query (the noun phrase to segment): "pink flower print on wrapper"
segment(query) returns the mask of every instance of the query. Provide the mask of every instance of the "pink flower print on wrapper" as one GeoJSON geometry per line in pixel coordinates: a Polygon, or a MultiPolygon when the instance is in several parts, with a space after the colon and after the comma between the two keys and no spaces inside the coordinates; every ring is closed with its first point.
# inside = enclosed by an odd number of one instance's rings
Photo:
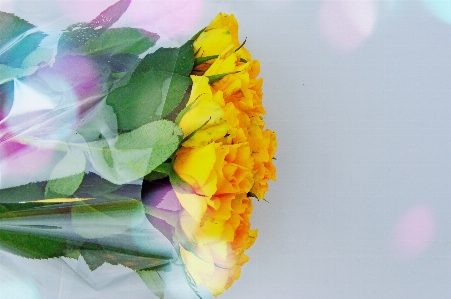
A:
{"type": "Polygon", "coordinates": [[[47,177],[53,166],[54,158],[61,157],[61,152],[54,151],[55,144],[68,138],[73,135],[80,120],[102,97],[102,93],[96,67],[88,58],[79,56],[70,56],[57,59],[53,66],[44,66],[34,74],[22,79],[16,79],[4,85],[0,91],[1,102],[0,113],[0,153],[1,157],[0,168],[2,178],[0,183],[3,188],[39,181],[47,177]]]}
{"type": "Polygon", "coordinates": [[[41,176],[47,174],[48,170],[46,167],[52,159],[54,152],[50,149],[41,148],[20,142],[13,132],[9,129],[4,117],[1,114],[0,119],[0,184],[2,188],[12,187],[25,184],[30,182],[39,181],[41,176]]]}

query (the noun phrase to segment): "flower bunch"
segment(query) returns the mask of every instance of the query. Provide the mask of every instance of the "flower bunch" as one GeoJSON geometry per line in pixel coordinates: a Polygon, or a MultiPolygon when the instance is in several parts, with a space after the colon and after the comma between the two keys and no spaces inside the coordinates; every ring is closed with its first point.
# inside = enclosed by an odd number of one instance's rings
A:
{"type": "Polygon", "coordinates": [[[180,119],[179,126],[183,132],[185,140],[175,154],[174,169],[178,176],[192,188],[193,194],[179,193],[177,194],[187,214],[181,224],[186,234],[190,236],[195,248],[192,252],[181,246],[180,251],[188,272],[195,281],[205,286],[215,295],[230,287],[234,280],[239,279],[241,266],[249,259],[244,253],[253,243],[257,235],[257,230],[251,230],[249,221],[252,208],[251,196],[262,199],[268,188],[268,180],[276,180],[273,162],[276,146],[276,137],[274,132],[264,128],[262,98],[262,79],[257,77],[260,71],[260,65],[238,40],[238,25],[234,16],[220,13],[193,42],[197,65],[193,70],[191,77],[193,84],[186,111],[180,119]]]}
{"type": "Polygon", "coordinates": [[[238,23],[233,15],[219,14],[207,27],[179,47],[150,50],[159,39],[158,34],[135,28],[113,26],[131,5],[132,0],[119,0],[90,21],[73,24],[62,31],[55,43],[42,41],[48,35],[39,28],[13,14],[0,11],[0,249],[22,257],[37,259],[63,258],[78,269],[77,263],[85,263],[92,272],[106,264],[122,265],[135,271],[151,291],[161,298],[174,291],[185,297],[198,294],[197,286],[204,286],[212,295],[219,295],[239,278],[242,265],[248,261],[245,251],[255,242],[257,230],[251,230],[252,197],[263,199],[268,187],[268,181],[276,178],[273,160],[277,144],[275,133],[264,128],[260,64],[238,40],[238,23]],[[180,274],[187,274],[187,280],[180,281],[180,274]]]}

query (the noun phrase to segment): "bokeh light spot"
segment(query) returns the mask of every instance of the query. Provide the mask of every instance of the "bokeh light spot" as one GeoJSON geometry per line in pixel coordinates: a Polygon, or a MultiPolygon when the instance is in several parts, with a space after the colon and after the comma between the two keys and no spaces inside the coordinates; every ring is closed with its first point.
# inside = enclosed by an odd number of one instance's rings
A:
{"type": "Polygon", "coordinates": [[[117,22],[116,26],[130,26],[144,29],[158,34],[162,41],[187,34],[192,35],[198,30],[195,26],[201,12],[203,0],[133,0],[123,17],[117,22]]]}
{"type": "Polygon", "coordinates": [[[41,298],[37,289],[33,284],[26,281],[12,280],[6,280],[0,283],[0,298],[31,299],[36,299],[41,298]]]}
{"type": "Polygon", "coordinates": [[[434,215],[430,207],[422,205],[418,205],[408,210],[399,220],[395,227],[393,242],[395,253],[401,259],[407,259],[416,257],[426,250],[433,241],[435,232],[435,222],[434,215]]]}
{"type": "Polygon", "coordinates": [[[321,5],[319,14],[320,25],[322,33],[333,48],[339,51],[346,52],[350,52],[356,49],[365,41],[370,37],[375,27],[377,15],[377,7],[374,0],[362,0],[358,1],[340,0],[326,0],[321,5]]]}
{"type": "Polygon", "coordinates": [[[423,2],[426,8],[433,14],[438,18],[443,21],[451,24],[451,1],[447,0],[423,0],[423,2]]]}

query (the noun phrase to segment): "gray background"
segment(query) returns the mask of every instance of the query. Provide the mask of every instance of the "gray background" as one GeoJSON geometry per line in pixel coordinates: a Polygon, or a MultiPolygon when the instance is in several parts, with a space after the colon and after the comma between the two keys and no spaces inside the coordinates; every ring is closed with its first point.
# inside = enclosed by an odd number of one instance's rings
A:
{"type": "MultiPolygon", "coordinates": [[[[277,153],[278,181],[270,185],[267,197],[271,204],[256,202],[252,222],[259,230],[259,239],[249,253],[251,260],[244,268],[242,277],[222,298],[451,298],[450,253],[450,139],[450,92],[451,60],[450,26],[419,1],[304,1],[273,2],[248,1],[235,4],[239,9],[236,14],[241,23],[241,34],[248,37],[247,46],[262,63],[267,126],[276,130],[279,144],[277,153]],[[336,32],[328,33],[320,16],[326,11],[327,18],[337,27],[336,32]],[[333,13],[325,9],[325,5],[333,5],[333,13]],[[350,49],[347,44],[358,43],[350,49]],[[364,36],[359,38],[359,27],[364,36]]],[[[443,1],[440,13],[450,9],[451,1],[443,1]]]]}
{"type": "MultiPolygon", "coordinates": [[[[338,27],[354,17],[368,35],[353,49],[346,48],[358,25],[337,29],[342,45],[323,30],[320,15],[331,2],[315,1],[244,1],[234,6],[241,25],[241,36],[248,36],[247,46],[262,63],[267,126],[276,130],[279,143],[277,154],[278,181],[270,185],[267,197],[270,203],[256,202],[252,222],[259,230],[259,239],[249,253],[251,260],[244,268],[242,277],[222,298],[451,298],[450,275],[450,129],[451,37],[450,25],[432,13],[419,1],[333,1],[335,11],[327,16],[338,27]],[[375,18],[371,34],[368,29],[371,18],[375,18]]],[[[451,1],[444,1],[443,11],[450,8],[451,1]]]]}
{"type": "MultiPolygon", "coordinates": [[[[247,38],[246,47],[261,61],[267,126],[277,132],[279,147],[276,155],[277,183],[271,183],[266,198],[269,202],[254,202],[253,227],[259,229],[259,238],[247,254],[252,258],[243,268],[241,278],[219,298],[225,299],[290,298],[451,298],[450,178],[451,165],[450,94],[451,64],[450,1],[379,1],[373,0],[351,1],[237,1],[203,1],[194,28],[201,28],[220,11],[234,13],[239,21],[241,39],[247,38]]],[[[34,4],[16,9],[35,18],[43,24],[54,12],[46,10],[47,16],[34,4]]],[[[180,44],[189,34],[163,39],[163,44],[180,44]]]]}

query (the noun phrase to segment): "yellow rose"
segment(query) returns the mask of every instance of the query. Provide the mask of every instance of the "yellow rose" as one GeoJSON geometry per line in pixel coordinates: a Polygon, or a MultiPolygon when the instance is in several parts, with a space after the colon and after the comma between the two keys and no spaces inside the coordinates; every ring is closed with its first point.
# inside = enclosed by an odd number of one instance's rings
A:
{"type": "Polygon", "coordinates": [[[243,62],[238,54],[228,49],[217,58],[214,61],[205,72],[203,76],[213,76],[221,74],[229,74],[211,85],[213,92],[222,91],[225,103],[231,102],[239,109],[250,115],[255,115],[266,114],[262,104],[262,87],[263,79],[257,77],[260,71],[260,65],[258,61],[252,60],[243,62]]]}
{"type": "Polygon", "coordinates": [[[222,96],[222,92],[216,92],[214,95],[208,83],[208,78],[201,76],[191,76],[193,83],[191,94],[187,105],[193,104],[180,121],[179,126],[183,132],[185,138],[189,135],[200,128],[202,128],[197,132],[192,137],[182,144],[185,147],[191,147],[202,146],[219,139],[226,135],[228,130],[228,124],[222,119],[223,115],[223,111],[224,101],[222,96]]]}
{"type": "Polygon", "coordinates": [[[205,213],[203,221],[193,233],[194,237],[194,252],[190,252],[180,245],[180,252],[187,271],[194,280],[208,289],[216,296],[220,294],[231,286],[235,280],[239,278],[241,271],[241,266],[250,259],[244,253],[254,242],[257,236],[257,230],[250,230],[250,225],[249,221],[252,210],[252,201],[243,194],[239,195],[226,195],[218,197],[212,199],[212,205],[210,205],[205,213]]]}
{"type": "Polygon", "coordinates": [[[264,129],[265,124],[262,117],[265,111],[262,105],[262,87],[263,79],[259,78],[260,65],[240,43],[238,37],[238,23],[233,15],[219,14],[194,42],[194,51],[197,57],[218,56],[198,66],[191,73],[203,76],[192,76],[193,86],[188,104],[190,107],[179,123],[185,137],[190,136],[176,153],[174,161],[174,171],[190,187],[173,186],[183,208],[180,218],[180,226],[189,243],[180,245],[180,253],[188,273],[196,283],[204,286],[216,296],[231,286],[234,281],[239,278],[242,265],[250,259],[243,253],[254,243],[258,231],[250,229],[250,217],[252,210],[252,200],[247,197],[249,192],[261,199],[267,190],[267,181],[276,179],[273,160],[277,144],[275,133],[264,129]],[[222,78],[209,85],[209,79],[225,74],[222,78]]]}
{"type": "Polygon", "coordinates": [[[217,188],[218,175],[220,175],[224,162],[225,152],[217,151],[214,142],[205,146],[194,148],[180,148],[176,153],[174,165],[174,170],[180,177],[184,181],[193,188],[194,192],[201,195],[211,196],[216,192],[217,188]]]}
{"type": "Polygon", "coordinates": [[[224,74],[234,72],[236,68],[239,58],[234,52],[232,47],[229,47],[217,58],[214,61],[210,66],[205,72],[203,75],[206,76],[213,76],[219,74],[224,74]]]}
{"type": "Polygon", "coordinates": [[[243,69],[239,71],[236,69],[228,75],[213,84],[212,87],[213,91],[222,91],[225,103],[233,103],[237,108],[250,115],[258,115],[266,113],[262,105],[262,89],[263,79],[255,77],[258,73],[255,67],[253,66],[258,65],[255,60],[245,64],[243,69]]]}
{"type": "Polygon", "coordinates": [[[252,159],[249,159],[251,152],[248,144],[225,145],[218,143],[211,143],[205,146],[194,148],[180,148],[175,155],[174,170],[188,185],[190,185],[197,194],[211,197],[214,194],[237,193],[247,193],[251,188],[253,184],[253,177],[252,173],[253,163],[252,159]]]}
{"type": "MultiPolygon", "coordinates": [[[[225,50],[232,45],[236,50],[241,46],[238,37],[238,23],[234,15],[228,15],[220,12],[213,21],[205,29],[194,42],[193,46],[194,48],[194,52],[197,53],[196,57],[204,57],[216,55],[220,55],[225,50]]],[[[250,53],[243,47],[236,52],[245,59],[250,59],[250,53]]]]}
{"type": "Polygon", "coordinates": [[[265,130],[262,134],[262,141],[260,145],[260,150],[253,154],[254,160],[254,184],[250,191],[254,194],[260,199],[264,198],[264,195],[268,189],[268,180],[276,180],[276,169],[273,163],[273,160],[277,146],[276,135],[273,131],[265,130]]]}

